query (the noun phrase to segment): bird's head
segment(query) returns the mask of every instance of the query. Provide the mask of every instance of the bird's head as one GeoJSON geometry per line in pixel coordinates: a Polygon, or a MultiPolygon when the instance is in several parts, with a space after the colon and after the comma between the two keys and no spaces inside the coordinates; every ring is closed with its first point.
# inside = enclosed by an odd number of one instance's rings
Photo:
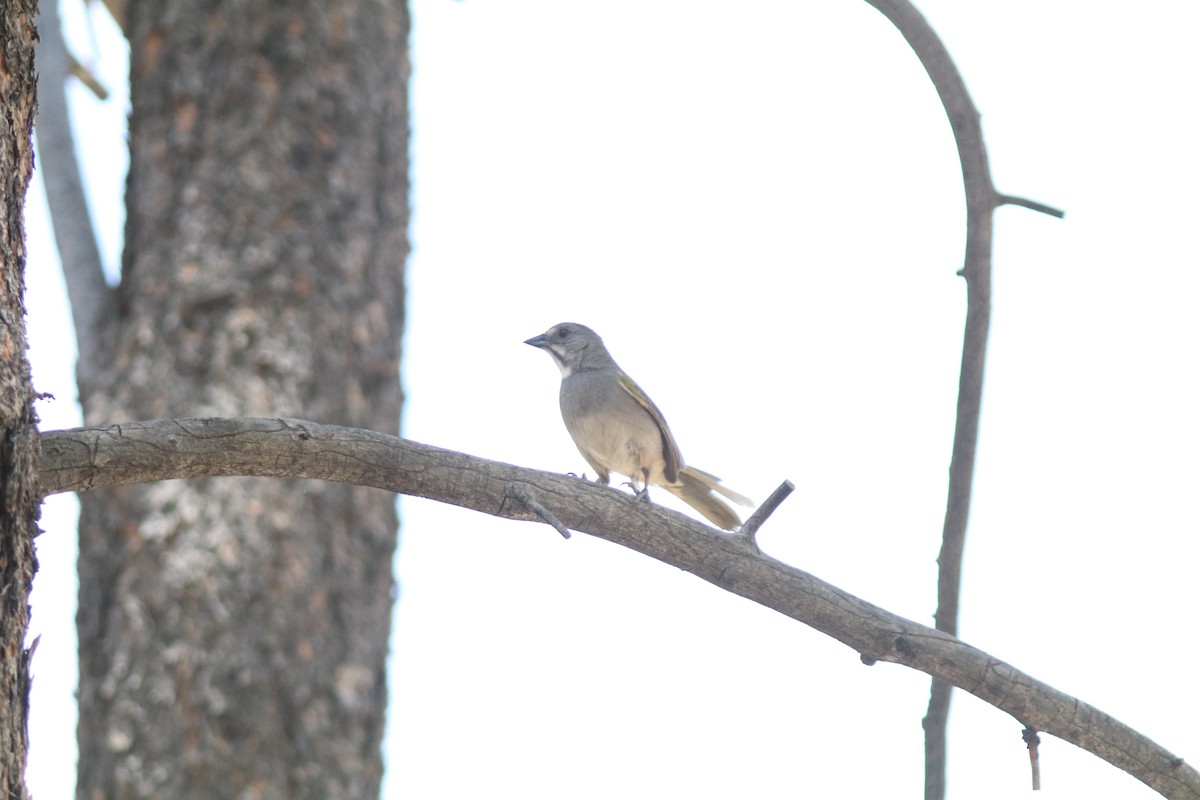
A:
{"type": "Polygon", "coordinates": [[[564,322],[553,326],[543,334],[525,340],[526,344],[545,350],[553,358],[565,378],[577,369],[597,368],[614,364],[599,336],[589,328],[578,323],[564,322]]]}

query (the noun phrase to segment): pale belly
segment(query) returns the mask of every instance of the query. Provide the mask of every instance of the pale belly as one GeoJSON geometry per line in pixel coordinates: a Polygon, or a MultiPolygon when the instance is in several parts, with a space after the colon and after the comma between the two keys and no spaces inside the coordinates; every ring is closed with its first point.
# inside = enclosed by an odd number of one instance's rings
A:
{"type": "Polygon", "coordinates": [[[637,418],[616,423],[611,419],[589,415],[576,420],[572,436],[581,453],[592,463],[612,472],[629,477],[638,488],[647,474],[649,483],[661,485],[665,482],[663,471],[665,465],[661,432],[647,414],[643,423],[637,418]]]}

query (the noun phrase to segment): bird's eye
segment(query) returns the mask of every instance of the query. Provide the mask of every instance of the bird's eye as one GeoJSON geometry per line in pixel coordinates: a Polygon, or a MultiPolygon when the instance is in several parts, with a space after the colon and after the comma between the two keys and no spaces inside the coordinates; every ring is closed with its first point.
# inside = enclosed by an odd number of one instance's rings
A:
{"type": "Polygon", "coordinates": [[[569,334],[569,330],[565,327],[561,327],[556,331],[556,335],[561,339],[565,339],[569,334]]]}

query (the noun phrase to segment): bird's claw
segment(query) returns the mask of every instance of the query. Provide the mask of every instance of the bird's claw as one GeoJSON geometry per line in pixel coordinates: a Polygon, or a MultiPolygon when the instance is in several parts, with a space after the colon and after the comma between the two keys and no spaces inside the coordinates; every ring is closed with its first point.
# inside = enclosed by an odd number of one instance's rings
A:
{"type": "Polygon", "coordinates": [[[648,503],[650,502],[648,490],[648,485],[644,484],[639,487],[632,481],[627,481],[622,484],[622,486],[629,487],[634,493],[635,498],[648,503]]]}

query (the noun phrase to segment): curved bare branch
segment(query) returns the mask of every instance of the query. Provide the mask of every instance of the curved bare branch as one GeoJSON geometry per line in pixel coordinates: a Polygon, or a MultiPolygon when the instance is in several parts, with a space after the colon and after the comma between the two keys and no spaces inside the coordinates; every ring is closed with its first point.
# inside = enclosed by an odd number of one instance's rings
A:
{"type": "Polygon", "coordinates": [[[1144,736],[1102,712],[945,633],[904,619],[760,552],[751,538],[717,531],[670,510],[636,500],[633,496],[574,477],[526,469],[373,432],[290,419],[177,419],[47,432],[42,435],[42,495],[170,479],[210,476],[259,476],[319,479],[370,486],[465,507],[501,518],[535,520],[543,517],[528,507],[530,498],[564,526],[608,540],[687,571],[726,590],[762,604],[825,633],[859,652],[864,662],[887,661],[917,669],[967,691],[1011,715],[1028,728],[1052,734],[1092,752],[1169,797],[1200,799],[1200,772],[1144,736]]]}
{"type": "MultiPolygon", "coordinates": [[[[974,471],[990,315],[993,212],[1000,204],[1014,204],[1062,218],[1064,213],[1047,205],[998,193],[993,184],[979,116],[961,75],[940,38],[916,8],[907,0],[866,0],[898,28],[926,70],[945,109],[956,143],[962,170],[967,210],[966,250],[961,274],[967,283],[967,306],[957,408],[942,545],[938,558],[938,597],[935,623],[937,630],[957,634],[962,563],[974,471]]],[[[945,796],[946,743],[951,687],[935,677],[925,720],[925,800],[939,800],[945,796]]]]}
{"type": "Polygon", "coordinates": [[[105,362],[96,333],[96,322],[111,301],[112,291],[106,283],[76,157],[65,92],[67,79],[71,73],[71,61],[61,31],[56,2],[41,2],[38,27],[41,40],[37,50],[40,86],[36,133],[39,150],[39,168],[42,175],[71,308],[78,350],[77,377],[81,386],[85,386],[105,362]]]}

